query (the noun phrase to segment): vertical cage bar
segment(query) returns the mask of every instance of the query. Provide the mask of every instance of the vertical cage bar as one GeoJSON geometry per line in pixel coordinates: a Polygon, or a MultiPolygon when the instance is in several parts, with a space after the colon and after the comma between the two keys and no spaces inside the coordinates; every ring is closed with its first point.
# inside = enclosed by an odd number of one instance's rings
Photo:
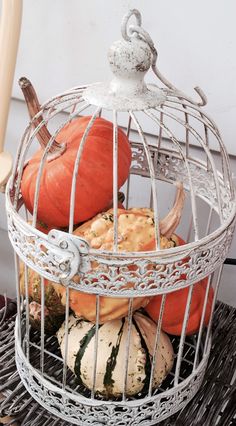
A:
{"type": "Polygon", "coordinates": [[[25,305],[26,319],[26,355],[28,362],[29,360],[29,351],[30,337],[30,333],[29,314],[29,297],[28,278],[29,274],[28,273],[28,268],[26,264],[24,264],[24,274],[25,292],[25,299],[26,307],[25,305]]]}
{"type": "MultiPolygon", "coordinates": [[[[92,116],[87,126],[81,139],[79,147],[75,161],[74,166],[72,181],[71,188],[70,207],[69,224],[69,228],[68,232],[71,233],[73,232],[74,220],[74,215],[75,201],[76,193],[77,177],[78,173],[79,165],[82,155],[85,143],[87,139],[89,132],[93,125],[96,119],[99,115],[101,109],[100,107],[96,109],[96,110],[92,116]]],[[[86,107],[87,108],[88,104],[86,107]]]]}
{"type": "Polygon", "coordinates": [[[128,209],[129,207],[129,201],[130,185],[130,180],[131,178],[130,173],[127,180],[126,193],[126,197],[125,208],[128,209]]]}
{"type": "Polygon", "coordinates": [[[152,209],[153,209],[153,197],[152,188],[150,192],[149,204],[149,208],[152,209]]]}
{"type": "Polygon", "coordinates": [[[207,329],[207,333],[204,348],[204,352],[203,350],[204,355],[206,354],[210,337],[211,328],[212,324],[213,316],[215,304],[217,297],[220,281],[223,268],[223,262],[222,264],[219,268],[217,276],[216,285],[214,291],[214,296],[213,298],[211,312],[208,327],[207,329]]]}
{"type": "MultiPolygon", "coordinates": [[[[171,109],[183,111],[179,108],[175,106],[177,105],[181,104],[182,106],[187,105],[190,110],[188,110],[188,114],[196,119],[196,120],[201,121],[206,128],[209,135],[209,129],[214,136],[219,144],[221,157],[223,162],[222,167],[224,182],[228,182],[231,194],[234,195],[234,190],[233,183],[231,177],[231,171],[229,162],[229,158],[225,147],[221,138],[220,132],[215,123],[204,111],[204,115],[201,111],[199,116],[195,115],[192,111],[199,113],[199,108],[193,105],[190,105],[176,99],[173,100],[168,98],[168,102],[176,105],[174,106],[166,104],[164,105],[171,109]]],[[[206,144],[207,148],[209,148],[209,142],[207,139],[206,144]]],[[[207,160],[208,166],[207,170],[210,170],[209,163],[209,159],[207,160]]],[[[208,134],[207,136],[208,140],[209,138],[208,134]]]]}
{"type": "Polygon", "coordinates": [[[148,394],[149,398],[152,394],[153,383],[155,368],[156,364],[156,360],[158,348],[159,346],[161,329],[162,321],[164,310],[166,299],[166,294],[163,294],[162,296],[160,310],[158,320],[156,333],[154,347],[153,349],[152,364],[150,377],[148,394]]]}
{"type": "Polygon", "coordinates": [[[22,344],[22,334],[21,327],[22,323],[21,310],[21,301],[20,282],[20,273],[19,262],[19,258],[15,251],[14,252],[14,259],[15,273],[16,289],[17,303],[17,307],[18,325],[18,333],[21,346],[22,344]]]}
{"type": "MultiPolygon", "coordinates": [[[[128,209],[129,207],[129,200],[130,184],[130,178],[131,180],[130,172],[129,174],[126,185],[126,193],[125,208],[128,209]]],[[[130,135],[131,125],[132,120],[130,116],[130,114],[128,118],[127,132],[126,133],[128,139],[130,135]]]]}
{"type": "MultiPolygon", "coordinates": [[[[162,128],[160,125],[159,129],[158,142],[157,146],[158,148],[158,153],[161,147],[162,137],[162,128]]],[[[163,117],[164,115],[162,110],[160,113],[160,123],[163,124],[163,117]]],[[[163,105],[161,105],[161,108],[164,109],[163,105]]]]}
{"type": "Polygon", "coordinates": [[[211,206],[208,218],[207,227],[206,225],[205,235],[207,236],[209,233],[211,225],[213,210],[212,206],[211,206]]]}
{"type": "MultiPolygon", "coordinates": [[[[206,145],[209,149],[209,139],[208,128],[204,122],[204,129],[205,137],[206,145]]],[[[208,156],[207,157],[207,169],[208,173],[210,169],[210,162],[208,156]]],[[[200,113],[202,119],[203,115],[201,112],[201,115],[200,113]]]]}
{"type": "Polygon", "coordinates": [[[200,327],[199,328],[197,342],[195,352],[195,354],[193,366],[193,372],[197,367],[197,366],[199,363],[199,353],[202,335],[204,325],[204,321],[206,310],[208,299],[211,282],[211,276],[209,276],[205,293],[204,301],[203,306],[200,323],[200,327]]]}
{"type": "Polygon", "coordinates": [[[69,314],[69,292],[70,290],[68,286],[66,286],[66,297],[65,316],[65,347],[64,352],[65,350],[64,357],[63,366],[62,385],[63,390],[65,390],[66,385],[67,371],[68,350],[68,332],[69,314]]]}
{"type": "MultiPolygon", "coordinates": [[[[192,126],[188,125],[188,129],[191,134],[193,135],[200,145],[206,154],[209,161],[214,179],[216,194],[219,207],[219,214],[221,223],[223,223],[222,208],[221,194],[220,193],[219,179],[211,151],[210,151],[208,146],[202,138],[201,136],[192,126]]],[[[184,121],[180,119],[176,116],[170,113],[166,112],[165,113],[167,116],[180,124],[184,126],[185,125],[184,121]]],[[[168,132],[172,135],[171,138],[172,139],[174,143],[176,143],[176,139],[172,137],[174,136],[172,132],[168,129],[168,132]]],[[[151,117],[153,114],[147,111],[144,112],[151,117]]],[[[190,189],[192,188],[192,181],[189,177],[190,189]]],[[[156,107],[155,109],[156,111],[160,111],[160,107],[156,107]]],[[[157,121],[158,121],[158,118],[154,116],[153,119],[157,121]]],[[[188,165],[187,159],[185,156],[186,166],[188,165]]],[[[167,127],[165,126],[166,131],[167,131],[167,127]]]]}
{"type": "Polygon", "coordinates": [[[96,295],[96,326],[94,344],[94,357],[93,376],[93,382],[91,394],[91,398],[93,398],[94,400],[96,383],[97,366],[97,362],[98,346],[99,328],[100,310],[100,299],[99,295],[96,295]]]}
{"type": "Polygon", "coordinates": [[[12,177],[12,182],[13,186],[11,188],[13,191],[14,187],[14,183],[16,182],[14,194],[14,203],[13,201],[14,208],[17,208],[17,203],[19,198],[21,181],[24,165],[24,160],[23,162],[21,158],[22,156],[22,151],[24,155],[24,146],[28,147],[29,146],[29,142],[32,130],[32,124],[30,123],[25,130],[25,131],[21,139],[21,142],[17,150],[15,164],[13,164],[12,177]]]}
{"type": "Polygon", "coordinates": [[[186,239],[186,243],[189,243],[191,238],[192,229],[193,225],[193,215],[191,214],[190,222],[189,225],[186,239]]]}
{"type": "Polygon", "coordinates": [[[150,150],[143,131],[136,117],[133,112],[129,112],[135,125],[137,129],[144,148],[145,153],[147,160],[150,172],[151,185],[153,197],[154,217],[155,228],[155,232],[156,250],[160,250],[160,244],[161,240],[160,235],[160,225],[159,210],[157,200],[157,192],[155,176],[155,172],[153,162],[151,157],[150,150]]]}
{"type": "Polygon", "coordinates": [[[179,348],[177,358],[175,374],[174,381],[174,386],[177,386],[179,381],[180,369],[182,360],[182,356],[183,352],[185,339],[186,333],[186,329],[189,317],[191,302],[192,298],[193,288],[194,285],[191,285],[189,288],[187,300],[184,317],[181,334],[179,345],[179,348]]]}
{"type": "Polygon", "coordinates": [[[126,134],[127,138],[129,139],[131,127],[131,124],[132,120],[130,115],[129,114],[128,121],[128,122],[126,134]]]}
{"type": "MultiPolygon", "coordinates": [[[[42,111],[39,111],[31,122],[30,128],[32,133],[29,136],[26,143],[22,147],[22,149],[20,161],[20,165],[18,171],[17,184],[15,192],[15,197],[14,202],[16,207],[19,197],[20,189],[20,183],[22,179],[23,171],[25,164],[26,156],[30,147],[32,141],[36,138],[38,133],[43,126],[47,124],[48,120],[42,119],[41,123],[32,131],[33,124],[36,119],[42,116],[42,111]]],[[[70,122],[72,118],[70,118],[63,123],[63,124],[59,126],[57,130],[48,142],[46,147],[43,153],[41,158],[37,176],[35,188],[34,201],[33,217],[32,221],[34,228],[37,220],[38,201],[40,185],[42,173],[49,151],[53,144],[57,135],[64,126],[70,122]]],[[[51,119],[64,109],[59,109],[52,114],[50,118],[51,119]]],[[[86,104],[81,108],[81,112],[89,106],[86,104]]],[[[76,112],[75,116],[78,114],[76,112]]]]}
{"type": "Polygon", "coordinates": [[[185,110],[184,114],[185,118],[185,132],[186,148],[186,158],[189,158],[189,130],[188,128],[189,122],[187,108],[186,104],[185,106],[183,105],[184,110],[185,110]]]}
{"type": "MultiPolygon", "coordinates": [[[[57,136],[64,126],[69,123],[72,119],[74,117],[69,117],[64,123],[60,125],[54,134],[55,135],[52,135],[45,148],[41,158],[37,176],[36,181],[34,198],[33,215],[32,222],[32,226],[36,227],[39,196],[40,187],[41,183],[41,179],[45,163],[47,161],[47,157],[49,153],[49,151],[55,141],[57,136]]],[[[41,128],[48,122],[44,119],[37,127],[33,133],[34,136],[36,136],[40,128],[41,128]]],[[[77,116],[77,113],[81,112],[87,108],[88,104],[87,103],[81,107],[79,112],[76,112],[75,116],[77,116]]],[[[60,112],[58,111],[57,111],[53,114],[52,114],[51,118],[58,114],[60,112]]]]}
{"type": "Polygon", "coordinates": [[[129,356],[130,350],[131,333],[132,327],[133,304],[133,298],[130,298],[129,301],[128,312],[128,316],[126,319],[126,320],[128,323],[127,337],[126,344],[125,354],[124,367],[125,365],[124,372],[124,378],[123,389],[122,400],[125,401],[126,399],[126,393],[128,377],[129,356]]]}
{"type": "Polygon", "coordinates": [[[113,112],[113,214],[114,222],[113,226],[114,234],[113,251],[117,253],[118,247],[118,194],[118,135],[117,116],[117,112],[115,109],[113,112]]]}
{"type": "MultiPolygon", "coordinates": [[[[187,171],[189,181],[192,210],[193,216],[193,222],[195,237],[195,241],[199,241],[199,231],[197,218],[196,209],[196,195],[195,195],[191,172],[188,160],[186,157],[180,144],[172,132],[165,124],[161,124],[158,118],[153,113],[148,110],[144,110],[145,114],[151,118],[160,126],[162,127],[164,131],[173,143],[173,144],[177,146],[178,150],[181,155],[182,159],[184,160],[187,171]]],[[[156,107],[155,110],[159,112],[160,110],[161,109],[156,107]]],[[[166,115],[170,116],[170,113],[166,115]]]]}
{"type": "Polygon", "coordinates": [[[41,345],[40,350],[41,348],[40,359],[40,366],[41,372],[43,375],[44,371],[44,346],[45,328],[45,282],[44,277],[41,276],[41,345]]]}

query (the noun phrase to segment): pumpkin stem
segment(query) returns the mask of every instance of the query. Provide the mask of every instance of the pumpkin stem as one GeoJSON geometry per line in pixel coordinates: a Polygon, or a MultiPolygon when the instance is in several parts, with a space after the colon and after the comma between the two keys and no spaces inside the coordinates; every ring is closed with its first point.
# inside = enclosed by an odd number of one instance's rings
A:
{"type": "MultiPolygon", "coordinates": [[[[33,119],[36,114],[40,111],[40,104],[36,93],[34,88],[32,84],[26,77],[22,77],[19,81],[19,85],[21,89],[25,99],[28,110],[31,120],[33,119]]],[[[66,144],[58,143],[55,139],[49,151],[48,162],[58,157],[63,154],[66,148],[66,144]]],[[[44,124],[37,133],[37,138],[42,148],[45,149],[48,143],[51,138],[51,135],[47,128],[45,124],[44,124]]],[[[34,119],[33,123],[35,128],[42,123],[43,119],[41,114],[37,119],[34,119]]]]}
{"type": "Polygon", "coordinates": [[[174,204],[172,208],[165,218],[160,221],[160,231],[162,235],[168,237],[166,238],[170,238],[179,224],[181,217],[184,204],[185,197],[185,193],[183,188],[183,184],[180,182],[176,182],[177,190],[174,204]]]}

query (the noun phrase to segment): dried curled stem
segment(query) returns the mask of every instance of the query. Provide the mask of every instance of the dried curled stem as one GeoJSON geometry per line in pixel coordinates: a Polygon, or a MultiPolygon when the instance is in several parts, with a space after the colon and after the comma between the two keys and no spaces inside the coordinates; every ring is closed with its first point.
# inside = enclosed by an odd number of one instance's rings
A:
{"type": "MultiPolygon", "coordinates": [[[[31,119],[34,119],[33,123],[35,128],[41,124],[43,120],[42,115],[36,118],[34,118],[36,114],[40,111],[40,104],[37,95],[33,86],[31,82],[26,77],[22,77],[19,81],[19,85],[21,89],[25,99],[29,114],[31,119]]],[[[37,133],[37,137],[42,149],[45,149],[47,145],[51,138],[51,135],[47,128],[45,124],[43,124],[37,133]]],[[[55,139],[52,145],[49,150],[49,156],[48,160],[54,159],[63,154],[66,148],[66,144],[58,143],[55,139]]]]}
{"type": "Polygon", "coordinates": [[[168,237],[166,238],[170,238],[179,224],[181,219],[182,211],[184,206],[185,194],[183,187],[183,184],[180,182],[176,182],[177,190],[174,204],[172,208],[165,218],[160,221],[160,231],[162,235],[168,237]]]}

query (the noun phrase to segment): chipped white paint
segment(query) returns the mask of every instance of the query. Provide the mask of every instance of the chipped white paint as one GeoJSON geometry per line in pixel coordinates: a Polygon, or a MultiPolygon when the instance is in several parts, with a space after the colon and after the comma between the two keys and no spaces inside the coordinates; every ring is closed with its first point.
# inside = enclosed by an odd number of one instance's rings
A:
{"type": "MultiPolygon", "coordinates": [[[[147,86],[144,80],[145,75],[152,64],[152,52],[148,44],[134,33],[132,38],[127,36],[127,39],[116,41],[110,48],[108,54],[109,63],[114,76],[110,83],[101,83],[93,85],[83,91],[83,96],[89,103],[109,109],[115,109],[118,111],[143,110],[157,106],[164,102],[166,97],[164,92],[154,85],[147,86]]],[[[122,28],[123,37],[127,34],[127,29],[123,23],[122,28]]]]}

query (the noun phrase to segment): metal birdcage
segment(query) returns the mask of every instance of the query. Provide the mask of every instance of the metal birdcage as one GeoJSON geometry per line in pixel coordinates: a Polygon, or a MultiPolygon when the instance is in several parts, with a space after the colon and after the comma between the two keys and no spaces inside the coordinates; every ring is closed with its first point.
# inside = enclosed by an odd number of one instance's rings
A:
{"type": "MultiPolygon", "coordinates": [[[[14,169],[6,191],[9,236],[14,248],[17,285],[18,316],[15,330],[17,366],[21,379],[32,396],[48,410],[72,424],[83,425],[154,425],[184,407],[199,389],[207,364],[211,343],[211,324],[223,263],[231,243],[235,222],[236,203],[227,153],[216,125],[201,108],[207,103],[200,88],[195,89],[200,100],[196,102],[177,89],[164,78],[156,68],[157,53],[149,34],[141,27],[141,14],[136,10],[131,10],[124,18],[122,24],[122,40],[114,43],[109,52],[109,61],[115,77],[109,84],[98,83],[74,88],[46,102],[40,107],[38,101],[31,103],[31,120],[24,134],[18,150],[14,169]],[[112,122],[112,199],[110,208],[112,245],[101,249],[91,245],[86,236],[76,232],[75,208],[80,205],[75,192],[81,186],[80,166],[87,141],[99,116],[112,122]],[[69,194],[68,226],[55,228],[50,225],[47,233],[39,224],[40,192],[46,165],[60,156],[62,161],[68,140],[59,140],[60,131],[73,123],[78,116],[89,116],[75,155],[70,188],[59,182],[60,192],[69,194]],[[153,226],[154,244],[149,249],[143,244],[141,249],[122,250],[119,217],[137,212],[141,208],[142,215],[153,226]],[[59,332],[46,333],[47,307],[47,285],[51,282],[60,289],[63,300],[62,325],[59,332]],[[27,208],[22,189],[22,179],[38,140],[46,138],[47,142],[39,160],[31,210],[27,208]],[[128,178],[121,186],[125,196],[125,212],[119,208],[119,128],[128,137],[132,153],[132,160],[128,178]],[[170,296],[174,297],[173,309],[180,310],[180,296],[184,290],[186,295],[180,333],[163,332],[166,305],[170,296]],[[83,295],[90,295],[93,301],[93,318],[77,318],[73,312],[72,293],[76,301],[83,295]],[[102,339],[118,322],[125,330],[126,339],[119,354],[119,372],[117,367],[119,344],[106,345],[102,339]],[[110,389],[120,380],[119,392],[106,392],[98,387],[102,357],[107,357],[106,366],[110,368],[110,389]],[[194,307],[195,289],[204,280],[204,292],[197,329],[188,329],[194,307]],[[71,350],[82,351],[87,363],[86,377],[76,377],[70,364],[71,350]],[[103,300],[126,305],[122,314],[101,322],[103,300]],[[163,358],[162,339],[166,340],[173,353],[160,380],[156,379],[156,369],[163,358]],[[185,239],[172,242],[174,234],[165,236],[164,228],[175,214],[175,226],[179,225],[178,232],[185,239]],[[160,304],[157,319],[153,322],[145,309],[154,296],[159,298],[160,304]],[[150,66],[164,87],[145,83],[144,77],[150,66]],[[139,359],[133,355],[135,346],[146,339],[145,350],[139,359]],[[84,328],[92,333],[90,343],[75,338],[84,328]],[[38,299],[32,300],[31,277],[39,286],[38,299]],[[139,316],[146,325],[138,332],[132,329],[139,316]],[[131,392],[129,388],[131,380],[142,382],[137,392],[131,392]],[[143,376],[138,379],[130,370],[141,367],[143,376]],[[177,186],[177,194],[174,206],[169,213],[173,192],[177,186]],[[128,25],[131,16],[135,17],[137,25],[128,25]]],[[[24,78],[20,84],[28,97],[32,94],[32,88],[24,78]]],[[[48,196],[54,200],[55,194],[48,189],[48,196]]],[[[81,367],[82,361],[76,358],[77,366],[81,367]]],[[[98,213],[100,218],[108,213],[98,213]]]]}

